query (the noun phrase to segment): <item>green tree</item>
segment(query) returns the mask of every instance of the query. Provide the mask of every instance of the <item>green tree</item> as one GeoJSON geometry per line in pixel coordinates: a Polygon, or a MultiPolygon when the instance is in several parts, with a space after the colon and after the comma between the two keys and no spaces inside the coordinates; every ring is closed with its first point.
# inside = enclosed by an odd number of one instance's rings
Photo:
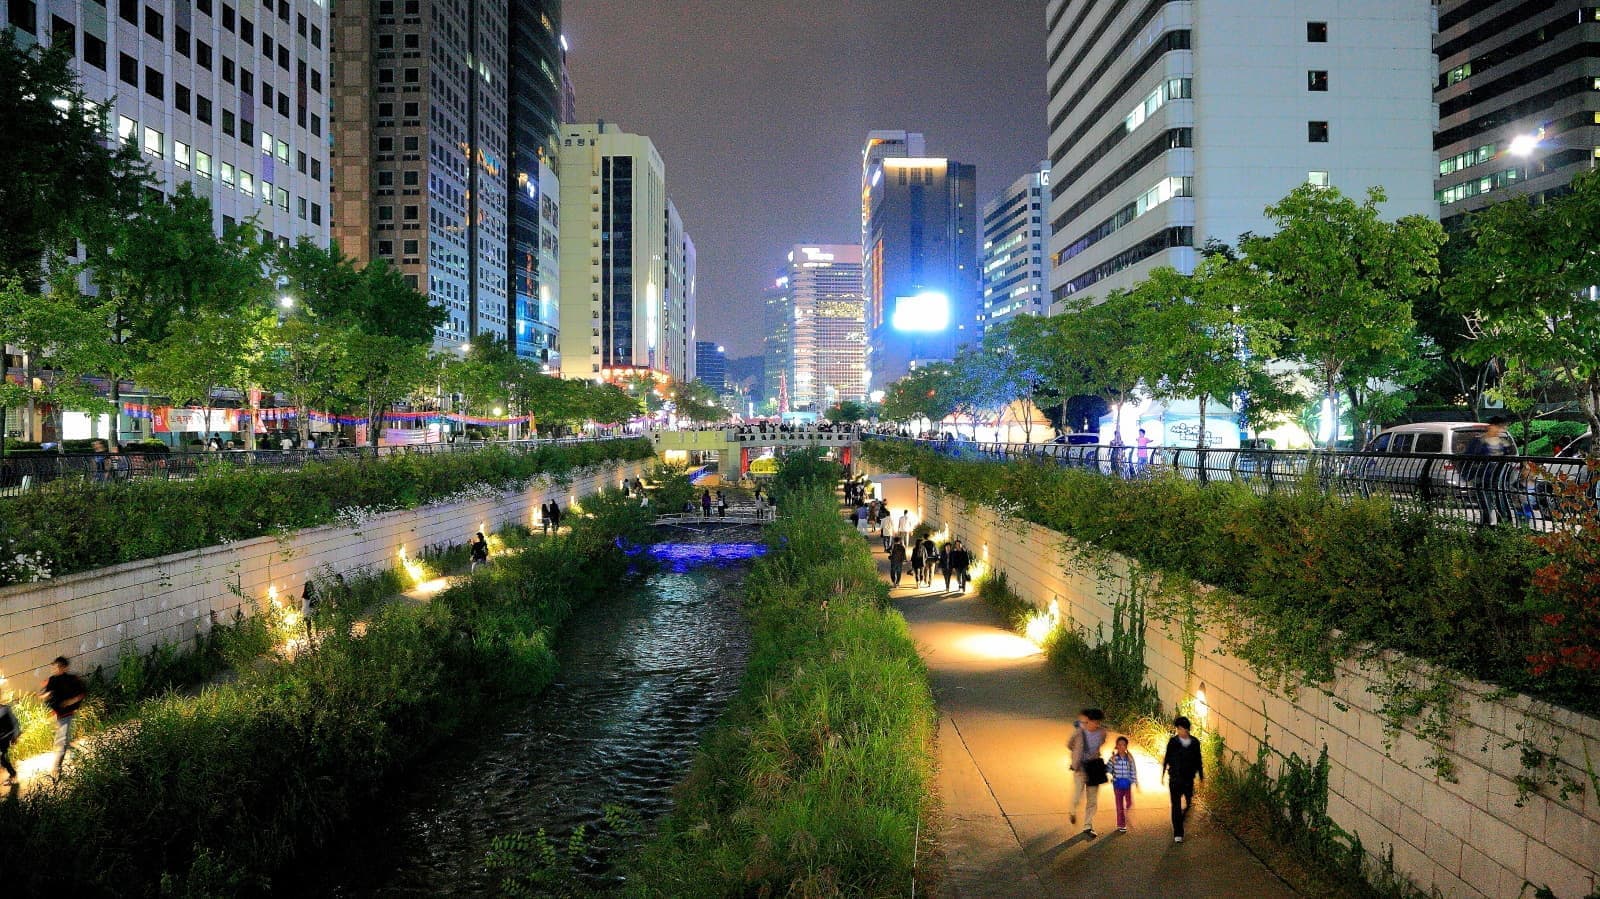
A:
{"type": "Polygon", "coordinates": [[[231,388],[247,394],[275,321],[263,303],[230,311],[207,309],[174,320],[166,336],[148,349],[141,364],[133,372],[138,383],[169,398],[174,405],[201,404],[205,409],[205,429],[208,437],[213,431],[211,394],[215,388],[231,388]]]}
{"type": "Polygon", "coordinates": [[[360,271],[360,280],[325,309],[323,314],[336,315],[347,322],[342,392],[355,399],[369,422],[367,433],[371,445],[377,445],[382,437],[384,416],[396,403],[417,391],[429,370],[427,358],[435,328],[447,318],[445,311],[405,281],[403,274],[384,260],[375,260],[360,271]]]}
{"type": "Polygon", "coordinates": [[[732,414],[721,405],[714,390],[699,380],[674,384],[670,391],[676,411],[679,417],[690,421],[706,423],[726,420],[732,414]]]}
{"type": "Polygon", "coordinates": [[[958,358],[956,367],[966,369],[969,388],[978,392],[980,405],[994,410],[1001,425],[1006,409],[1016,404],[1020,411],[1026,442],[1031,443],[1034,402],[1042,379],[1045,361],[1026,351],[1026,347],[1015,335],[1024,326],[1018,324],[1023,318],[1038,319],[1034,316],[1019,316],[987,331],[978,347],[958,358]]]}
{"type": "Polygon", "coordinates": [[[72,53],[64,46],[45,49],[37,45],[22,47],[14,29],[0,29],[0,132],[0,280],[15,279],[24,290],[37,294],[46,280],[46,266],[58,262],[91,223],[118,218],[134,205],[148,180],[135,143],[107,148],[106,106],[93,102],[83,93],[71,67],[72,53]]]}
{"type": "MultiPolygon", "coordinates": [[[[1576,176],[1569,195],[1547,199],[1541,206],[1520,198],[1492,205],[1471,219],[1473,245],[1446,286],[1446,301],[1453,310],[1471,318],[1473,340],[1461,350],[1463,357],[1478,364],[1499,360],[1518,377],[1534,377],[1543,372],[1574,393],[1592,432],[1600,434],[1600,302],[1596,302],[1594,285],[1600,284],[1600,259],[1595,259],[1595,240],[1600,237],[1600,174],[1590,171],[1576,176]]],[[[1600,441],[1590,441],[1590,458],[1600,458],[1600,441]]]]}
{"type": "Polygon", "coordinates": [[[22,384],[0,377],[0,419],[6,407],[24,409],[24,433],[31,434],[36,424],[37,406],[48,403],[58,415],[65,406],[104,415],[114,409],[85,378],[106,369],[111,348],[105,341],[104,318],[110,311],[90,305],[78,295],[75,269],[57,269],[52,290],[41,292],[26,288],[19,277],[12,276],[0,281],[0,346],[11,346],[23,356],[22,384]]]}
{"type": "Polygon", "coordinates": [[[1170,267],[1157,268],[1131,292],[1139,311],[1135,323],[1142,339],[1138,358],[1146,385],[1154,397],[1166,400],[1194,397],[1199,405],[1199,447],[1204,447],[1208,404],[1215,398],[1227,403],[1238,397],[1250,397],[1253,405],[1271,404],[1285,392],[1267,367],[1277,354],[1282,325],[1260,315],[1258,300],[1262,292],[1258,273],[1246,263],[1217,252],[1202,258],[1192,274],[1185,275],[1170,267]]]}
{"type": "Polygon", "coordinates": [[[892,421],[909,423],[925,419],[934,427],[956,410],[955,383],[950,371],[941,365],[912,371],[887,387],[883,405],[883,416],[892,421]]]}
{"type": "Polygon", "coordinates": [[[853,423],[867,419],[868,410],[862,403],[852,400],[845,400],[827,409],[824,415],[825,419],[834,423],[853,423]]]}
{"type": "Polygon", "coordinates": [[[1445,236],[1437,223],[1417,214],[1392,222],[1382,220],[1378,207],[1387,197],[1381,188],[1369,188],[1365,201],[1359,203],[1335,189],[1302,185],[1265,211],[1278,229],[1271,237],[1247,236],[1240,243],[1251,263],[1263,270],[1275,317],[1286,326],[1285,354],[1308,368],[1335,415],[1328,446],[1337,443],[1340,397],[1350,386],[1399,375],[1415,328],[1411,303],[1437,282],[1438,252],[1445,236]]]}

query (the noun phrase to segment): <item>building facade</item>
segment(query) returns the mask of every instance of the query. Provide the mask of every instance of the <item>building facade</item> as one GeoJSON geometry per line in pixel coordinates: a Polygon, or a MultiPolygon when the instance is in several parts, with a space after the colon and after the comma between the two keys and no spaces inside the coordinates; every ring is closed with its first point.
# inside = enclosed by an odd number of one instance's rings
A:
{"type": "Polygon", "coordinates": [[[789,277],[784,275],[777,278],[771,286],[763,292],[762,300],[763,318],[763,359],[761,392],[774,411],[781,413],[791,411],[790,392],[793,352],[793,309],[789,277]]]}
{"type": "Polygon", "coordinates": [[[1431,184],[1433,111],[1432,8],[1427,0],[1348,0],[1334,5],[1306,0],[1237,0],[1224,4],[1177,0],[1136,4],[1052,0],[1047,4],[1052,300],[1059,304],[1131,285],[1162,264],[1190,272],[1206,240],[1236,241],[1241,233],[1270,231],[1263,209],[1303,183],[1330,185],[1359,198],[1370,185],[1386,189],[1385,216],[1437,215],[1431,184]]]}
{"type": "Polygon", "coordinates": [[[380,258],[391,262],[449,315],[435,332],[438,346],[458,345],[482,333],[507,338],[511,321],[509,266],[508,0],[380,0],[340,5],[335,14],[334,140],[337,211],[333,233],[345,251],[363,263],[380,258]]]}
{"type": "MultiPolygon", "coordinates": [[[[868,389],[881,390],[919,364],[952,359],[959,347],[978,338],[976,168],[944,158],[885,156],[872,162],[867,183],[868,223],[862,256],[865,287],[868,389]]],[[[867,155],[875,149],[869,140],[867,155]]]]}
{"type": "Polygon", "coordinates": [[[695,379],[711,389],[719,396],[725,396],[730,392],[727,376],[727,362],[724,347],[714,342],[696,340],[695,345],[696,364],[695,368],[696,374],[695,379]]]}
{"type": "Polygon", "coordinates": [[[1466,214],[1512,195],[1541,196],[1565,190],[1575,175],[1593,167],[1600,151],[1600,19],[1591,3],[1563,0],[1532,4],[1515,0],[1444,0],[1438,6],[1438,33],[1434,44],[1439,66],[1434,96],[1440,116],[1434,142],[1438,157],[1436,192],[1442,223],[1451,228],[1461,226],[1466,214]]]}
{"type": "Polygon", "coordinates": [[[669,213],[664,163],[650,138],[627,133],[611,123],[563,125],[559,160],[561,173],[559,347],[562,376],[606,380],[641,372],[684,379],[692,378],[694,248],[674,211],[669,213]]]}
{"type": "Polygon", "coordinates": [[[558,144],[563,98],[560,0],[510,0],[507,88],[507,107],[509,119],[508,238],[510,323],[507,339],[520,357],[558,368],[559,224],[558,144]]]}
{"type": "Polygon", "coordinates": [[[1018,315],[1042,315],[1049,311],[1049,287],[1045,260],[1050,233],[1046,210],[1050,171],[1046,160],[1035,171],[1021,177],[983,206],[982,214],[980,278],[982,293],[980,317],[981,328],[985,332],[1018,315]]]}
{"type": "Polygon", "coordinates": [[[811,245],[796,245],[788,255],[783,278],[787,295],[781,307],[786,311],[787,354],[786,383],[791,411],[822,411],[845,400],[863,401],[866,397],[865,302],[860,247],[856,245],[811,245]]]}
{"type": "Polygon", "coordinates": [[[14,26],[21,40],[70,49],[73,68],[89,101],[105,104],[112,137],[138,145],[156,183],[169,195],[184,184],[211,202],[215,227],[253,219],[267,237],[282,243],[307,238],[325,246],[329,239],[331,171],[328,152],[329,12],[325,0],[268,0],[262,3],[156,0],[5,0],[0,3],[0,27],[14,26]]]}

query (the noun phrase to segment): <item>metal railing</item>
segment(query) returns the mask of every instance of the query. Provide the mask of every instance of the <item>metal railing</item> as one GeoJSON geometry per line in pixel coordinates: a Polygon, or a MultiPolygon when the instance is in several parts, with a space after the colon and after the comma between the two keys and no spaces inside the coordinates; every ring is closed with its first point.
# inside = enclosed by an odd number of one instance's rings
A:
{"type": "Polygon", "coordinates": [[[407,455],[469,453],[493,447],[526,453],[541,447],[635,439],[628,435],[534,439],[504,442],[428,443],[404,445],[282,450],[237,450],[151,453],[137,452],[9,455],[0,459],[0,497],[17,496],[50,482],[70,479],[92,484],[106,484],[137,480],[183,480],[196,478],[202,471],[224,466],[293,470],[316,464],[345,459],[372,460],[407,455]]]}
{"type": "Polygon", "coordinates": [[[1170,473],[1202,483],[1234,483],[1260,495],[1314,491],[1346,498],[1384,497],[1405,508],[1421,510],[1472,524],[1487,522],[1543,531],[1555,526],[1560,479],[1574,480],[1593,501],[1600,486],[1583,458],[1380,453],[1250,449],[1200,449],[1192,447],[1150,447],[1144,450],[1128,446],[992,443],[958,440],[929,440],[865,434],[865,438],[918,446],[962,459],[1046,461],[1064,467],[1132,480],[1170,473]]]}

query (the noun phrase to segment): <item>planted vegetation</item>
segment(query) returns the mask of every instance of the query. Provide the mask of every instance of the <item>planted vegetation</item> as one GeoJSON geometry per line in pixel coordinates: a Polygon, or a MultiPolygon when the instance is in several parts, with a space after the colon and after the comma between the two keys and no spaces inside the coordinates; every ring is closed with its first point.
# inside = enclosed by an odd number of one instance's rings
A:
{"type": "Polygon", "coordinates": [[[1463,529],[1381,500],[1346,500],[1308,490],[1259,496],[1231,483],[1201,485],[1175,477],[1128,481],[1043,464],[964,461],[876,440],[864,447],[868,459],[975,502],[1006,507],[1017,517],[1045,526],[1094,547],[1124,555],[1160,576],[1168,594],[1189,607],[1150,611],[1195,616],[1200,626],[1225,639],[1228,649],[1267,678],[1319,685],[1330,679],[1340,661],[1392,649],[1457,672],[1585,712],[1600,711],[1594,671],[1574,667],[1537,669],[1531,662],[1561,642],[1548,595],[1532,574],[1549,560],[1548,551],[1513,529],[1463,529]]]}
{"type": "Polygon", "coordinates": [[[460,453],[394,455],[378,459],[341,459],[311,464],[295,471],[274,471],[220,463],[188,481],[138,480],[94,485],[71,479],[50,483],[21,497],[0,499],[0,585],[34,578],[2,560],[36,558],[54,576],[334,522],[350,510],[369,512],[411,508],[470,492],[509,489],[536,476],[567,477],[576,469],[603,463],[644,459],[652,454],[647,440],[617,440],[518,450],[494,447],[460,453]]]}
{"type": "Polygon", "coordinates": [[[272,892],[274,875],[303,853],[327,842],[388,780],[494,704],[543,690],[556,672],[551,637],[570,613],[624,577],[630,561],[619,545],[643,536],[644,516],[635,504],[613,494],[585,499],[570,536],[536,541],[422,605],[386,605],[357,627],[355,603],[332,603],[320,613],[315,636],[297,649],[235,668],[236,679],[187,696],[171,693],[138,703],[127,723],[107,729],[62,782],[41,784],[15,801],[0,804],[0,866],[17,895],[77,894],[147,896],[264,895],[272,892]]]}
{"type": "Polygon", "coordinates": [[[838,470],[810,459],[780,474],[782,516],[767,531],[772,552],[755,565],[746,583],[753,628],[752,654],[743,687],[676,796],[675,806],[636,863],[632,891],[647,896],[828,895],[895,895],[910,889],[916,868],[918,823],[933,782],[930,756],[935,713],[927,678],[902,618],[887,607],[887,591],[865,546],[839,516],[831,489],[838,470]]]}

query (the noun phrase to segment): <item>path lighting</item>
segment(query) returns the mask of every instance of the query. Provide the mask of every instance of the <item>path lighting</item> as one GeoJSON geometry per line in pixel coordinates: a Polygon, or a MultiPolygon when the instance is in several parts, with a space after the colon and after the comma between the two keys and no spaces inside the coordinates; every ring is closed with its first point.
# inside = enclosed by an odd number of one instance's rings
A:
{"type": "Polygon", "coordinates": [[[1209,707],[1206,696],[1205,687],[1202,681],[1196,689],[1193,705],[1193,712],[1195,716],[1203,721],[1207,716],[1209,712],[1209,707]]]}
{"type": "Polygon", "coordinates": [[[498,417],[503,415],[503,408],[496,406],[492,411],[494,415],[498,417]]]}
{"type": "Polygon", "coordinates": [[[411,579],[413,587],[419,585],[426,579],[428,572],[420,562],[409,557],[403,544],[398,548],[397,557],[401,566],[411,579]]]}

